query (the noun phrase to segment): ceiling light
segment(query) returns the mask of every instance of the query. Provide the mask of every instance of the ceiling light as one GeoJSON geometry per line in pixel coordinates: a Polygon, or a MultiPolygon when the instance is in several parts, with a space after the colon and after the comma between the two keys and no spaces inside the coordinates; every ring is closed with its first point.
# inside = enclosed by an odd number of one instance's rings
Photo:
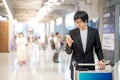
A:
{"type": "Polygon", "coordinates": [[[2,0],[3,3],[6,9],[10,19],[14,19],[13,18],[12,14],[7,4],[6,0],[2,0]]]}
{"type": "Polygon", "coordinates": [[[46,2],[45,5],[51,7],[57,5],[55,6],[62,4],[59,2],[46,2]]]}
{"type": "Polygon", "coordinates": [[[59,0],[48,0],[48,2],[57,2],[59,0]]]}

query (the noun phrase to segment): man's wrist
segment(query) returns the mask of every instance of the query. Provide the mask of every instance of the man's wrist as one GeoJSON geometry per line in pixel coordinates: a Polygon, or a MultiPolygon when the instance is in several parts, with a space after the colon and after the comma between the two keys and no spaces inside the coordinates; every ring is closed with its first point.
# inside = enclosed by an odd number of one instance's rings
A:
{"type": "Polygon", "coordinates": [[[104,62],[106,60],[102,59],[100,61],[104,62]]]}

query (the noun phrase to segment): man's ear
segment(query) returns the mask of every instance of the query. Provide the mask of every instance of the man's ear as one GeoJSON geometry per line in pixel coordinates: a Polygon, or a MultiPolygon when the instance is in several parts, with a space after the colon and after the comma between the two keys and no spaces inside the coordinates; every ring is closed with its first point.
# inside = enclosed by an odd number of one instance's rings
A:
{"type": "Polygon", "coordinates": [[[87,20],[84,22],[87,23],[89,21],[87,20]]]}

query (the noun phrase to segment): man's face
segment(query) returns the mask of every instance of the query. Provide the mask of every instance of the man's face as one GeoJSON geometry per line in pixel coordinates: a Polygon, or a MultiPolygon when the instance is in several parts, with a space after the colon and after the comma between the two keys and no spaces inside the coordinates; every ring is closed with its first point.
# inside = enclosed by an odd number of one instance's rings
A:
{"type": "Polygon", "coordinates": [[[86,26],[86,22],[84,22],[80,19],[76,19],[78,20],[75,20],[75,23],[76,27],[81,28],[85,27],[86,26]]]}

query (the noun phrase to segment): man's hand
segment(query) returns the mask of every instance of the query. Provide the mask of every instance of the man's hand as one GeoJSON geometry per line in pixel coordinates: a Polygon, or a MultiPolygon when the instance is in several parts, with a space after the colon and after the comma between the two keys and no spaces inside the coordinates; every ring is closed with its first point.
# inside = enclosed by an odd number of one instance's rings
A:
{"type": "Polygon", "coordinates": [[[70,36],[67,35],[66,38],[66,42],[70,48],[72,45],[73,41],[70,36]]]}
{"type": "Polygon", "coordinates": [[[105,70],[105,64],[101,59],[98,63],[100,71],[101,70],[105,70]]]}

